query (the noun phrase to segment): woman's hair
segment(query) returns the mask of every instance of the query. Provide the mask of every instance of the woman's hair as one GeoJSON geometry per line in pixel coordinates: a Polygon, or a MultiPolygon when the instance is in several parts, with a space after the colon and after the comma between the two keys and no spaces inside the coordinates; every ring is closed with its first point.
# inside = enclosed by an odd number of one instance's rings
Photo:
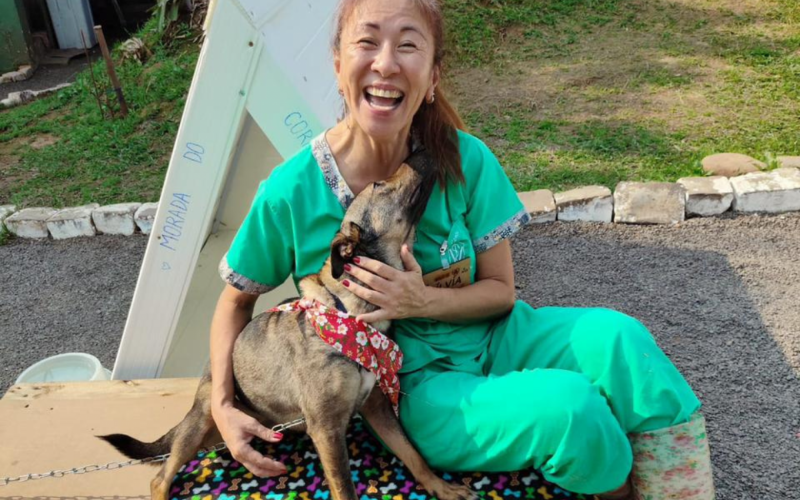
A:
{"type": "MultiPolygon", "coordinates": [[[[424,99],[412,121],[412,130],[422,145],[431,155],[438,169],[437,178],[443,190],[448,179],[458,182],[464,182],[457,130],[466,130],[465,124],[455,109],[447,100],[440,84],[436,89],[434,103],[429,103],[424,99]]],[[[426,20],[434,38],[434,65],[442,72],[442,62],[444,55],[444,27],[440,0],[412,0],[426,20]]],[[[340,0],[332,43],[333,52],[338,54],[340,50],[342,30],[360,0],[340,0]]]]}

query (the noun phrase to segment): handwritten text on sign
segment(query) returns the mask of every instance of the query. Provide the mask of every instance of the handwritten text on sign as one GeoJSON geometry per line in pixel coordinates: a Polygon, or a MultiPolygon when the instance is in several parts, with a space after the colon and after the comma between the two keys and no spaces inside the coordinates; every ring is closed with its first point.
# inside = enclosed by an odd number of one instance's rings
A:
{"type": "Polygon", "coordinates": [[[311,131],[309,123],[304,119],[301,113],[296,111],[287,115],[284,120],[284,125],[288,128],[290,133],[300,141],[302,146],[306,145],[313,137],[313,132],[311,131]]]}
{"type": "Polygon", "coordinates": [[[198,144],[190,142],[186,144],[186,152],[183,154],[183,158],[196,163],[202,164],[203,155],[205,151],[204,147],[198,144]]]}
{"type": "Polygon", "coordinates": [[[171,201],[168,206],[168,214],[161,232],[162,236],[162,240],[160,246],[168,249],[172,251],[176,251],[176,246],[179,242],[182,235],[183,227],[188,209],[190,194],[173,193],[171,201]]]}

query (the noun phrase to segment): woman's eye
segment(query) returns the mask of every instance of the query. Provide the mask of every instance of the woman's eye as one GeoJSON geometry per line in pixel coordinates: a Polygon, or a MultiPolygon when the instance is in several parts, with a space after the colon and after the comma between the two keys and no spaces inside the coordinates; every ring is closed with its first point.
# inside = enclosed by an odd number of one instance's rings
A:
{"type": "Polygon", "coordinates": [[[368,46],[376,46],[376,44],[373,40],[367,39],[362,39],[357,42],[359,45],[368,46]]]}
{"type": "Polygon", "coordinates": [[[410,42],[407,42],[400,45],[401,48],[406,48],[415,49],[417,48],[415,44],[410,42]]]}

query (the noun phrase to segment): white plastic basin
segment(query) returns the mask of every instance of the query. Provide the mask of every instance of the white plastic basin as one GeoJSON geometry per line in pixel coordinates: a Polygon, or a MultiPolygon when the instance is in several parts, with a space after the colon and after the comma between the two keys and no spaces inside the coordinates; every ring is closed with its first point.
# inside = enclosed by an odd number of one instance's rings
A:
{"type": "Polygon", "coordinates": [[[24,370],[18,377],[15,383],[38,383],[45,382],[78,381],[110,380],[110,372],[104,368],[96,357],[86,353],[64,353],[41,360],[24,370]]]}

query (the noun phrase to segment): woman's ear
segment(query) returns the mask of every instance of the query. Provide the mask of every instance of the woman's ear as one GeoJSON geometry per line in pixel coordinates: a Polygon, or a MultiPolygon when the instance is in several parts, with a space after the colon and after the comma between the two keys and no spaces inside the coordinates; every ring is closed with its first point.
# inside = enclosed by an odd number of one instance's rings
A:
{"type": "Polygon", "coordinates": [[[435,92],[435,88],[439,85],[440,81],[440,69],[438,65],[433,68],[432,82],[431,86],[430,91],[427,97],[430,97],[435,92]]]}

